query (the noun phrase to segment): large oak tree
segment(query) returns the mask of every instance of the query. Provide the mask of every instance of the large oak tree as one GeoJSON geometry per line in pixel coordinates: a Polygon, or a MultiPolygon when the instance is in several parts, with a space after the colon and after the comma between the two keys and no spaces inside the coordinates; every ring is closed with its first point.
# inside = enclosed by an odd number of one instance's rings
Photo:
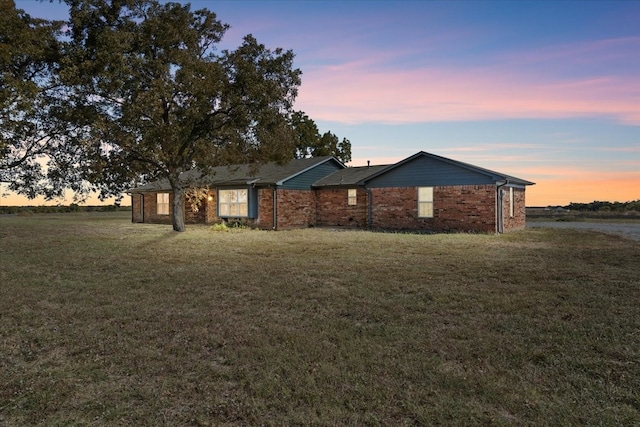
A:
{"type": "Polygon", "coordinates": [[[174,194],[172,209],[173,227],[175,231],[184,231],[183,196],[191,183],[183,179],[185,172],[195,169],[206,170],[210,166],[249,162],[284,161],[291,157],[295,136],[289,120],[302,73],[293,67],[294,53],[280,49],[270,50],[248,34],[236,50],[216,50],[228,27],[217,19],[215,14],[205,9],[192,11],[189,4],[163,3],[153,0],[68,0],[70,11],[69,29],[60,76],[67,88],[68,118],[77,128],[68,138],[86,154],[87,161],[79,165],[84,177],[96,185],[104,196],[117,194],[141,176],[147,180],[167,178],[174,194]]]}

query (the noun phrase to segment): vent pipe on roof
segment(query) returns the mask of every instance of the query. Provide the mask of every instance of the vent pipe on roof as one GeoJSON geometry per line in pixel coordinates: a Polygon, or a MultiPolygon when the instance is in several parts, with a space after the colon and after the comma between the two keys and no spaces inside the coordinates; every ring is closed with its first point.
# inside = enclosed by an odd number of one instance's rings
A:
{"type": "Polygon", "coordinates": [[[367,160],[367,168],[370,168],[370,162],[371,161],[367,160]]]}

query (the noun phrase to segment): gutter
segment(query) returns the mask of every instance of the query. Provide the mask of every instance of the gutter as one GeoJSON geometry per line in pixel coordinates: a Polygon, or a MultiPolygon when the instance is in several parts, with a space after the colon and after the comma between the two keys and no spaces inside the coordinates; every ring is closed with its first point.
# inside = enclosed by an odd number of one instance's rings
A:
{"type": "Polygon", "coordinates": [[[272,230],[276,231],[277,229],[277,186],[273,186],[272,188],[271,186],[273,193],[273,223],[272,230]]]}

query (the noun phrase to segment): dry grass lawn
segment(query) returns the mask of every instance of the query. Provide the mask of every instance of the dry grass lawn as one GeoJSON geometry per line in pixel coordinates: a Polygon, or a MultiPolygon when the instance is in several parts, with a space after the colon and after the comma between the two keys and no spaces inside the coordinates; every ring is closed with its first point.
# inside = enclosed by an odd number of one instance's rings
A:
{"type": "Polygon", "coordinates": [[[117,425],[128,426],[249,425],[640,425],[640,243],[589,231],[534,229],[499,236],[462,234],[412,235],[310,229],[282,232],[244,230],[213,232],[206,226],[192,226],[186,233],[173,233],[168,226],[129,223],[129,215],[96,213],[0,217],[0,426],[117,425]]]}

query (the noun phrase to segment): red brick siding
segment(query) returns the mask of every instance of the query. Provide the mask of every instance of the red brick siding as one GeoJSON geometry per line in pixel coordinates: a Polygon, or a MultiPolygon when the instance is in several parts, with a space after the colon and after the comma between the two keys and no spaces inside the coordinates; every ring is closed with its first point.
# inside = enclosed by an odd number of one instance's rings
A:
{"type": "Polygon", "coordinates": [[[363,228],[367,227],[367,194],[364,190],[356,189],[356,205],[348,205],[348,189],[322,189],[316,191],[316,205],[317,209],[316,216],[316,225],[321,226],[333,226],[354,227],[363,228]]]}
{"type": "Polygon", "coordinates": [[[277,229],[282,229],[301,228],[315,225],[316,211],[315,195],[313,191],[309,190],[287,190],[279,189],[277,192],[277,223],[276,225],[277,229]]]}
{"type": "Polygon", "coordinates": [[[171,206],[173,199],[173,194],[169,194],[169,215],[157,215],[157,193],[149,193],[144,195],[144,223],[153,223],[170,224],[172,223],[171,214],[171,206]]]}
{"type": "Polygon", "coordinates": [[[205,213],[203,218],[204,222],[208,224],[215,223],[221,221],[217,215],[217,193],[215,189],[213,190],[209,190],[207,194],[207,198],[205,202],[205,207],[204,209],[205,213]]]}
{"type": "Polygon", "coordinates": [[[255,219],[254,224],[257,227],[263,229],[273,229],[273,196],[274,190],[267,188],[262,188],[258,190],[257,199],[258,197],[258,217],[255,219]]]}
{"type": "Polygon", "coordinates": [[[502,209],[504,221],[503,226],[503,231],[505,232],[524,229],[526,221],[525,198],[525,190],[514,188],[513,190],[514,206],[514,214],[512,218],[510,215],[510,193],[508,188],[504,190],[503,204],[502,209]]]}
{"type": "Polygon", "coordinates": [[[496,187],[492,185],[470,185],[468,186],[447,186],[434,188],[434,214],[437,230],[473,231],[494,233],[496,229],[496,187]]]}
{"type": "MultiPolygon", "coordinates": [[[[169,215],[159,215],[157,212],[157,193],[144,194],[144,207],[143,222],[147,223],[172,224],[172,213],[173,193],[169,193],[169,215]]],[[[185,223],[191,224],[196,223],[204,223],[205,221],[207,208],[206,203],[202,204],[197,212],[193,212],[185,199],[183,210],[185,221],[185,223]]]]}
{"type": "Polygon", "coordinates": [[[469,186],[446,186],[434,187],[434,218],[419,218],[417,214],[418,192],[418,187],[376,188],[371,190],[373,199],[372,214],[373,228],[418,230],[449,231],[470,231],[495,232],[495,185],[473,185],[469,186]]]}

